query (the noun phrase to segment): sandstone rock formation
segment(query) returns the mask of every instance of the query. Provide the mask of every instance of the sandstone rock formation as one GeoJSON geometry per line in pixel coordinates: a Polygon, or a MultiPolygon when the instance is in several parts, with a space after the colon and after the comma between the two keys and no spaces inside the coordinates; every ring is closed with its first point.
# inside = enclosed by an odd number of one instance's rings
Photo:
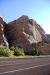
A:
{"type": "Polygon", "coordinates": [[[36,48],[44,55],[45,54],[46,55],[50,55],[50,43],[41,43],[37,44],[36,48]]]}
{"type": "Polygon", "coordinates": [[[8,43],[4,33],[4,22],[2,17],[0,17],[0,45],[6,44],[4,45],[8,46],[8,43]]]}
{"type": "Polygon", "coordinates": [[[50,42],[48,45],[48,43],[50,39],[50,38],[48,39],[49,36],[47,35],[46,34],[43,28],[38,24],[37,23],[35,20],[31,19],[29,19],[29,17],[24,15],[22,16],[16,20],[13,21],[8,23],[8,24],[5,22],[4,22],[2,17],[0,17],[0,45],[1,45],[5,44],[8,48],[9,45],[10,47],[16,45],[20,47],[24,48],[25,52],[28,52],[26,53],[31,54],[31,51],[33,47],[35,47],[42,51],[44,54],[50,54],[50,42]],[[48,48],[48,52],[47,50],[48,48]]]}
{"type": "Polygon", "coordinates": [[[48,41],[50,44],[50,34],[46,34],[47,36],[48,41]]]}
{"type": "Polygon", "coordinates": [[[30,51],[31,51],[32,47],[31,45],[36,43],[36,44],[43,41],[44,39],[45,41],[47,37],[45,33],[45,32],[41,26],[36,23],[37,22],[32,19],[29,19],[28,16],[22,15],[24,16],[22,16],[16,20],[13,21],[9,23],[8,24],[6,27],[6,32],[5,30],[7,38],[10,45],[12,46],[16,44],[17,45],[24,48],[25,50],[30,51]]]}
{"type": "Polygon", "coordinates": [[[34,20],[33,23],[27,16],[23,16],[19,18],[19,19],[12,22],[8,23],[7,29],[8,37],[10,38],[9,42],[12,44],[14,43],[21,44],[19,43],[24,44],[28,44],[37,43],[42,41],[42,38],[40,33],[36,27],[34,20]]]}

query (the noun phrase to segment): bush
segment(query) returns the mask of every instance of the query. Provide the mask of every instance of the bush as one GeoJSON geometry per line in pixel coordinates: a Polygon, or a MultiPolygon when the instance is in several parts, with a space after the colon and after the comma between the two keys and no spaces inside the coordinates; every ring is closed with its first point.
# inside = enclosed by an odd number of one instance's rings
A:
{"type": "Polygon", "coordinates": [[[35,56],[35,55],[39,56],[40,54],[39,50],[34,48],[32,51],[32,55],[35,56]]]}
{"type": "Polygon", "coordinates": [[[14,49],[14,55],[20,56],[24,56],[25,54],[24,55],[24,50],[22,48],[16,47],[14,49]]]}
{"type": "Polygon", "coordinates": [[[3,47],[0,47],[0,56],[8,56],[8,57],[13,55],[13,53],[14,52],[10,51],[10,49],[5,46],[1,46],[3,47]]]}

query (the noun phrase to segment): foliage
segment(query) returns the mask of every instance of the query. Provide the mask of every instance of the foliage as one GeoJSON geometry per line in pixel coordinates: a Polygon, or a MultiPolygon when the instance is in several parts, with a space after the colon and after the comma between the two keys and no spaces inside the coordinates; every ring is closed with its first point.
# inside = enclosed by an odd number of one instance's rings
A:
{"type": "Polygon", "coordinates": [[[25,54],[23,49],[18,47],[14,47],[14,55],[20,56],[24,56],[25,54]]]}
{"type": "Polygon", "coordinates": [[[33,47],[32,53],[33,57],[35,55],[39,56],[40,55],[40,51],[38,49],[34,48],[33,47]]]}
{"type": "Polygon", "coordinates": [[[4,46],[3,46],[1,47],[0,48],[0,56],[8,56],[8,57],[13,55],[13,53],[8,47],[4,46]]]}

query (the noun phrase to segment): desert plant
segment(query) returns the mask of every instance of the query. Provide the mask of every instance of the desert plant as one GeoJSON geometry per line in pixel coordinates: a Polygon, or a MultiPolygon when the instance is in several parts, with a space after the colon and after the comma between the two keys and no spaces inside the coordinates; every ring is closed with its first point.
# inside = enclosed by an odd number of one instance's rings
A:
{"type": "Polygon", "coordinates": [[[20,56],[24,56],[25,54],[23,49],[18,47],[15,47],[14,50],[14,55],[20,56]]]}
{"type": "Polygon", "coordinates": [[[8,57],[13,55],[13,53],[8,47],[4,46],[3,46],[1,47],[0,48],[0,56],[8,56],[8,57]]]}
{"type": "Polygon", "coordinates": [[[33,56],[37,55],[38,57],[40,54],[40,53],[38,49],[34,48],[33,47],[32,54],[33,56]]]}

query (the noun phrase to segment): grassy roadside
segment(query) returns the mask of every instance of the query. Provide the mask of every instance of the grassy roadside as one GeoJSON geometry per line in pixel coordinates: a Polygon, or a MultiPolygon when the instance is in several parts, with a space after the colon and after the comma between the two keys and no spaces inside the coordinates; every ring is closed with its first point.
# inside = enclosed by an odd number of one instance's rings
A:
{"type": "Polygon", "coordinates": [[[37,49],[33,49],[32,51],[32,55],[26,55],[26,54],[22,48],[16,47],[15,47],[11,50],[5,46],[1,46],[3,47],[0,47],[0,59],[8,59],[13,58],[11,59],[16,58],[34,58],[41,57],[45,57],[50,56],[50,55],[41,55],[41,52],[39,55],[39,51],[37,49]]]}
{"type": "Polygon", "coordinates": [[[0,58],[0,59],[4,59],[15,58],[32,58],[34,56],[15,56],[7,57],[3,56],[1,57],[0,58]]]}
{"type": "Polygon", "coordinates": [[[29,56],[25,55],[27,56],[17,56],[5,57],[4,56],[0,57],[0,59],[8,59],[13,58],[11,59],[16,58],[20,58],[18,59],[23,58],[36,58],[41,57],[39,58],[44,57],[50,57],[50,55],[46,55],[34,56],[29,56]]]}

